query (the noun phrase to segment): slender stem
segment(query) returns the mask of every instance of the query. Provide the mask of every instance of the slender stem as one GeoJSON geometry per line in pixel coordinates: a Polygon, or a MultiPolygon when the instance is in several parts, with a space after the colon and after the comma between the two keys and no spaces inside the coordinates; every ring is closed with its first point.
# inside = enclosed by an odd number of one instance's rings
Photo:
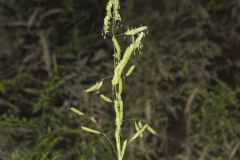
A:
{"type": "Polygon", "coordinates": [[[87,115],[83,115],[90,121],[93,122],[100,131],[101,133],[104,137],[111,145],[113,149],[115,154],[116,154],[116,157],[118,155],[115,147],[112,142],[107,136],[105,132],[104,132],[102,128],[97,122],[94,122],[90,119],[92,118],[87,115]]]}

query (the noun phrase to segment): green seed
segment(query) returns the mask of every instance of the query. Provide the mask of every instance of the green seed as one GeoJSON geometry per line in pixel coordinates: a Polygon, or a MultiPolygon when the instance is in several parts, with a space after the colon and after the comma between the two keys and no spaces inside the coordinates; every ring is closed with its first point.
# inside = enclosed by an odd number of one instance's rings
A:
{"type": "Polygon", "coordinates": [[[125,76],[127,77],[131,75],[135,68],[135,65],[132,65],[127,72],[125,76]]]}
{"type": "Polygon", "coordinates": [[[84,91],[88,93],[89,92],[91,92],[96,91],[100,89],[102,87],[103,81],[99,82],[98,82],[89,88],[84,91]]]}
{"type": "Polygon", "coordinates": [[[133,35],[134,35],[146,30],[147,30],[147,26],[144,26],[134,29],[129,30],[123,34],[128,35],[130,35],[128,36],[133,35]]]}

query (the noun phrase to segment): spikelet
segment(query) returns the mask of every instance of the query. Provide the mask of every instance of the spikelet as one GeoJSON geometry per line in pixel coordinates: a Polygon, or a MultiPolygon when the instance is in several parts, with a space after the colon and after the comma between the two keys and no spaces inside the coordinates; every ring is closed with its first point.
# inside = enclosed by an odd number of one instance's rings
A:
{"type": "Polygon", "coordinates": [[[119,104],[118,100],[114,100],[114,107],[116,116],[115,125],[116,125],[115,136],[117,148],[118,156],[121,156],[121,143],[120,139],[121,127],[120,117],[119,104]]]}
{"type": "Polygon", "coordinates": [[[121,21],[121,17],[119,13],[120,6],[119,1],[120,0],[113,0],[114,10],[113,8],[114,15],[114,19],[117,21],[121,21]]]}
{"type": "Polygon", "coordinates": [[[151,133],[155,135],[156,134],[157,134],[155,130],[151,127],[148,125],[147,128],[147,130],[151,133]]]}
{"type": "Polygon", "coordinates": [[[116,55],[115,55],[118,60],[120,57],[121,51],[120,46],[116,38],[114,36],[112,39],[114,46],[114,47],[116,51],[116,55]]]}
{"type": "Polygon", "coordinates": [[[134,70],[135,69],[135,65],[132,65],[127,72],[125,76],[127,77],[131,75],[131,74],[134,70]]]}
{"type": "Polygon", "coordinates": [[[98,82],[89,88],[84,91],[86,92],[91,92],[95,90],[96,90],[97,87],[99,83],[98,82]]]}
{"type": "Polygon", "coordinates": [[[120,127],[122,125],[123,115],[123,102],[121,98],[119,101],[119,121],[120,125],[119,123],[120,127]]]}
{"type": "MultiPolygon", "coordinates": [[[[140,120],[138,123],[139,130],[140,129],[143,127],[143,126],[140,120]]],[[[143,136],[141,133],[140,135],[141,139],[143,136]]]]}
{"type": "Polygon", "coordinates": [[[144,132],[147,127],[147,125],[144,125],[134,136],[130,139],[129,143],[136,139],[138,137],[144,132]]]}
{"type": "Polygon", "coordinates": [[[134,43],[134,50],[138,48],[140,48],[141,44],[141,41],[144,36],[144,34],[142,31],[138,36],[135,42],[134,43]]]}
{"type": "Polygon", "coordinates": [[[117,66],[114,71],[114,75],[112,81],[112,85],[114,86],[118,84],[121,77],[121,72],[118,66],[117,66]]]}
{"type": "Polygon", "coordinates": [[[114,102],[109,98],[106,96],[102,94],[99,96],[105,101],[109,103],[110,103],[114,102]]]}
{"type": "Polygon", "coordinates": [[[99,81],[97,88],[96,89],[98,90],[102,87],[103,81],[101,81],[100,83],[99,81]]]}
{"type": "Polygon", "coordinates": [[[121,160],[121,143],[120,134],[120,130],[116,130],[115,132],[115,136],[117,148],[118,155],[121,160]]]}
{"type": "Polygon", "coordinates": [[[122,148],[122,152],[121,156],[124,157],[125,149],[126,151],[127,143],[129,141],[125,140],[124,140],[122,148]]]}
{"type": "Polygon", "coordinates": [[[119,0],[113,0],[114,8],[116,8],[118,11],[120,9],[120,5],[119,0]]]}
{"type": "Polygon", "coordinates": [[[138,133],[139,129],[139,128],[137,123],[135,122],[134,121],[135,128],[138,133]]]}
{"type": "Polygon", "coordinates": [[[113,86],[119,83],[119,81],[121,77],[122,72],[127,63],[131,57],[132,54],[134,50],[140,47],[141,45],[141,41],[144,36],[144,34],[145,33],[141,32],[134,43],[129,46],[126,50],[124,54],[122,59],[115,69],[114,71],[114,75],[112,80],[112,84],[113,86]]]}
{"type": "Polygon", "coordinates": [[[115,21],[121,21],[121,17],[119,13],[120,6],[119,1],[120,0],[109,0],[108,4],[107,2],[106,11],[106,15],[104,19],[104,26],[103,28],[105,36],[109,31],[110,25],[110,21],[112,17],[114,20],[115,21]]]}
{"type": "Polygon", "coordinates": [[[132,43],[126,50],[124,54],[122,59],[115,69],[114,72],[114,76],[112,80],[112,84],[113,86],[119,83],[119,81],[121,77],[122,72],[123,70],[130,58],[134,49],[134,45],[132,43]]]}
{"type": "Polygon", "coordinates": [[[147,26],[143,26],[138,28],[137,28],[126,31],[124,34],[129,36],[137,34],[146,30],[147,30],[147,26]]]}
{"type": "Polygon", "coordinates": [[[96,91],[100,89],[102,87],[103,81],[99,82],[98,82],[89,88],[84,91],[88,93],[89,92],[91,92],[96,91]]]}
{"type": "Polygon", "coordinates": [[[143,126],[140,120],[138,123],[138,127],[141,129],[143,126]]]}
{"type": "Polygon", "coordinates": [[[107,2],[106,10],[107,16],[112,17],[112,14],[113,2],[112,0],[109,0],[108,4],[107,2]]]}
{"type": "Polygon", "coordinates": [[[81,116],[84,116],[85,114],[77,109],[73,107],[71,107],[70,110],[75,113],[81,116]]]}
{"type": "Polygon", "coordinates": [[[119,121],[119,104],[117,100],[114,100],[114,108],[116,116],[115,125],[118,126],[119,126],[120,122],[119,121]]]}
{"type": "Polygon", "coordinates": [[[119,81],[118,88],[118,96],[122,97],[121,96],[123,88],[123,82],[121,76],[119,81]]]}
{"type": "Polygon", "coordinates": [[[109,31],[109,25],[110,21],[109,23],[110,18],[107,14],[104,19],[104,25],[103,30],[104,28],[104,34],[107,34],[109,31]]]}
{"type": "Polygon", "coordinates": [[[82,126],[81,128],[83,131],[95,134],[101,134],[99,131],[91,129],[91,128],[86,127],[82,126]]]}
{"type": "Polygon", "coordinates": [[[97,124],[97,123],[96,119],[92,116],[90,119],[93,123],[97,124]]]}
{"type": "Polygon", "coordinates": [[[112,0],[108,0],[110,1],[107,3],[106,10],[106,15],[104,19],[104,27],[103,28],[105,36],[109,31],[110,23],[111,16],[112,17],[113,17],[112,13],[113,5],[113,1],[112,0]]]}

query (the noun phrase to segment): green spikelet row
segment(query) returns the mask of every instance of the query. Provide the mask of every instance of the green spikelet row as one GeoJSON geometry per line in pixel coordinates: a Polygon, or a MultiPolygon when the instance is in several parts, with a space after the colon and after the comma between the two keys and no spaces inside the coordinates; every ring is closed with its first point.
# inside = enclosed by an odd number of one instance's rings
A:
{"type": "Polygon", "coordinates": [[[106,6],[106,15],[104,19],[104,28],[103,26],[104,34],[104,38],[105,36],[109,31],[111,22],[111,21],[115,23],[119,21],[121,21],[121,17],[119,11],[120,7],[119,0],[109,0],[109,1],[106,6]]]}

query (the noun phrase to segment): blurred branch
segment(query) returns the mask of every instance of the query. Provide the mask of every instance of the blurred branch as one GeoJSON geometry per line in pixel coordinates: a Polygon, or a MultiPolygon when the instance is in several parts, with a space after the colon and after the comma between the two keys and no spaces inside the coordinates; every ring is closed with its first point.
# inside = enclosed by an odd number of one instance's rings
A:
{"type": "Polygon", "coordinates": [[[3,99],[0,99],[0,104],[5,105],[9,107],[15,111],[15,112],[19,112],[19,111],[18,107],[11,103],[3,99]]]}
{"type": "Polygon", "coordinates": [[[45,19],[50,16],[62,13],[64,13],[64,10],[62,9],[52,9],[48,11],[41,13],[40,10],[41,12],[40,8],[37,7],[30,16],[27,21],[18,21],[2,23],[1,22],[0,27],[27,27],[29,29],[32,27],[40,27],[45,19]],[[39,19],[38,17],[39,14],[39,19]]]}
{"type": "Polygon", "coordinates": [[[43,31],[42,30],[39,34],[40,39],[40,43],[42,47],[43,57],[43,59],[45,63],[45,67],[48,73],[48,76],[51,77],[52,77],[51,64],[52,66],[51,61],[51,57],[50,53],[49,46],[46,33],[43,31]]]}

